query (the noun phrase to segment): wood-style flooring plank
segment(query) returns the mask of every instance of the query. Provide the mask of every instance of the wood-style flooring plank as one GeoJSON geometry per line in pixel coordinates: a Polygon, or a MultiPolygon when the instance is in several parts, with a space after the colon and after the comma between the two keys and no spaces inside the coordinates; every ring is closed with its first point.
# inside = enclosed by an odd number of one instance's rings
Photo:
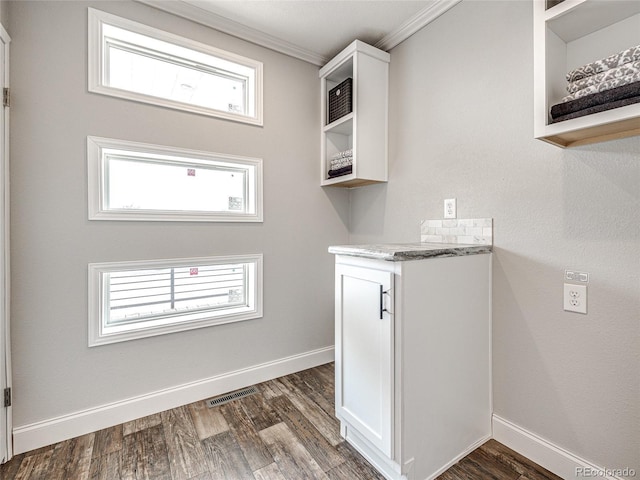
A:
{"type": "Polygon", "coordinates": [[[211,475],[208,471],[194,477],[192,477],[188,480],[212,480],[212,476],[211,475]]]}
{"type": "Polygon", "coordinates": [[[313,369],[314,373],[319,376],[331,391],[334,399],[335,397],[335,363],[331,361],[331,363],[318,366],[313,369]]]}
{"type": "Polygon", "coordinates": [[[343,440],[339,432],[339,424],[336,418],[329,414],[315,403],[314,401],[307,397],[298,390],[288,377],[283,377],[276,380],[277,385],[298,410],[307,417],[316,428],[327,440],[331,445],[335,446],[342,442],[343,440]]]}
{"type": "Polygon", "coordinates": [[[467,472],[462,469],[456,463],[446,471],[441,474],[436,480],[475,480],[468,476],[467,472]]]}
{"type": "Polygon", "coordinates": [[[49,449],[35,455],[35,465],[28,480],[49,480],[49,475],[48,473],[52,455],[53,455],[53,449],[49,449]]]}
{"type": "Polygon", "coordinates": [[[204,400],[187,405],[199,438],[203,440],[209,437],[228,431],[229,427],[219,408],[209,408],[204,400]]]}
{"type": "Polygon", "coordinates": [[[86,480],[89,476],[95,434],[91,433],[62,442],[56,445],[53,450],[47,470],[47,480],[67,480],[72,478],[75,480],[86,480]]]}
{"type": "Polygon", "coordinates": [[[210,478],[213,480],[255,480],[252,471],[242,451],[230,432],[225,432],[214,436],[206,438],[202,443],[204,447],[209,466],[210,478]]]}
{"type": "Polygon", "coordinates": [[[562,480],[562,478],[545,469],[523,456],[496,441],[492,439],[481,446],[480,450],[516,471],[523,476],[538,480],[562,480]]]}
{"type": "Polygon", "coordinates": [[[155,414],[131,421],[123,424],[123,436],[129,435],[133,433],[153,427],[162,424],[161,413],[155,414]]]}
{"type": "Polygon", "coordinates": [[[250,466],[252,471],[260,469],[274,462],[273,458],[266,446],[259,435],[251,419],[248,414],[243,408],[241,403],[237,401],[232,401],[219,407],[230,428],[230,429],[250,466]]]}
{"type": "Polygon", "coordinates": [[[167,452],[173,480],[188,480],[207,471],[205,453],[187,407],[183,406],[161,413],[167,452]]]}
{"type": "Polygon", "coordinates": [[[47,451],[51,451],[55,448],[56,444],[52,444],[21,454],[16,457],[18,457],[23,456],[21,457],[36,455],[43,453],[46,453],[47,451]]]}
{"type": "Polygon", "coordinates": [[[457,476],[449,469],[437,477],[436,480],[462,480],[457,476]]]}
{"type": "Polygon", "coordinates": [[[483,465],[479,465],[468,457],[464,458],[457,464],[460,469],[466,473],[469,479],[476,478],[480,478],[490,480],[514,480],[518,476],[517,472],[510,471],[510,475],[504,477],[501,472],[497,472],[490,469],[483,465]]]}
{"type": "Polygon", "coordinates": [[[477,449],[468,455],[464,460],[471,462],[475,464],[475,468],[489,472],[498,480],[517,480],[520,474],[497,460],[495,457],[491,457],[481,450],[477,449]]]}
{"type": "Polygon", "coordinates": [[[274,380],[269,380],[271,381],[264,382],[258,385],[259,388],[265,399],[270,399],[282,395],[282,393],[277,385],[274,380]]]}
{"type": "Polygon", "coordinates": [[[0,479],[15,480],[34,480],[47,479],[47,472],[53,450],[52,449],[39,453],[27,456],[22,455],[22,461],[16,459],[14,471],[9,471],[10,468],[0,469],[0,479]]]}
{"type": "Polygon", "coordinates": [[[309,382],[305,380],[303,376],[298,373],[294,373],[286,377],[282,382],[290,382],[290,384],[295,389],[300,392],[306,397],[310,399],[324,411],[332,419],[335,412],[335,400],[332,396],[328,399],[320,392],[323,388],[321,384],[316,382],[316,386],[312,386],[309,382]]]}
{"type": "Polygon", "coordinates": [[[310,387],[314,393],[320,394],[326,401],[329,406],[330,411],[329,412],[332,416],[335,412],[335,398],[334,379],[332,374],[331,377],[325,375],[321,369],[317,368],[313,368],[299,372],[296,375],[310,387]]]}
{"type": "MultiPolygon", "coordinates": [[[[36,464],[36,455],[26,457],[20,462],[19,467],[15,473],[13,480],[28,480],[31,478],[31,474],[36,464]]],[[[4,475],[2,478],[4,479],[4,475]]]]}
{"type": "Polygon", "coordinates": [[[372,477],[362,473],[355,462],[347,461],[326,472],[327,475],[330,480],[371,480],[379,477],[372,477]]]}
{"type": "Polygon", "coordinates": [[[118,451],[122,449],[123,431],[123,425],[121,424],[113,427],[101,430],[95,433],[94,448],[93,446],[94,451],[99,452],[99,455],[104,455],[118,451]]]}
{"type": "Polygon", "coordinates": [[[17,473],[23,460],[26,458],[26,454],[20,454],[13,457],[10,461],[0,465],[0,479],[5,480],[14,480],[17,473]]]}
{"type": "Polygon", "coordinates": [[[282,474],[276,463],[273,463],[254,472],[253,472],[255,480],[288,480],[282,474]]]}
{"type": "Polygon", "coordinates": [[[91,462],[89,480],[121,480],[121,451],[119,450],[107,454],[93,457],[91,462]]]}
{"type": "Polygon", "coordinates": [[[324,372],[328,372],[332,377],[335,371],[335,362],[330,362],[325,364],[313,367],[319,371],[324,372]]]}
{"type": "Polygon", "coordinates": [[[122,480],[172,480],[164,433],[162,424],[124,436],[120,460],[120,476],[122,480]]]}
{"type": "MultiPolygon", "coordinates": [[[[344,441],[335,448],[346,460],[344,464],[337,469],[332,470],[333,478],[340,478],[338,475],[344,470],[353,474],[355,479],[370,480],[385,480],[384,476],[383,476],[357,452],[354,447],[349,444],[345,441],[344,441]]],[[[342,477],[346,479],[347,477],[342,477]]]]}
{"type": "Polygon", "coordinates": [[[295,407],[285,395],[271,399],[270,403],[274,410],[278,411],[280,416],[294,434],[318,464],[325,472],[345,462],[345,458],[331,446],[325,438],[295,407]]]}
{"type": "Polygon", "coordinates": [[[281,418],[268,402],[266,402],[262,393],[257,393],[238,400],[246,412],[250,417],[257,431],[267,428],[281,422],[281,418]]]}
{"type": "Polygon", "coordinates": [[[262,430],[259,434],[266,444],[272,454],[275,461],[283,475],[286,479],[307,480],[328,480],[327,476],[310,454],[300,443],[284,422],[280,423],[266,429],[262,430]]]}

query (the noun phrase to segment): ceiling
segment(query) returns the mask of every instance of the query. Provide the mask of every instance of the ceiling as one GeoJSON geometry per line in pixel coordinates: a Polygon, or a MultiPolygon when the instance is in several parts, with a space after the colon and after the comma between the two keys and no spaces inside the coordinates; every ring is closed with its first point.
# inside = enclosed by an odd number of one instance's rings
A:
{"type": "Polygon", "coordinates": [[[139,1],[266,47],[318,65],[324,64],[356,38],[384,50],[389,50],[453,6],[461,0],[137,0],[139,1]]]}

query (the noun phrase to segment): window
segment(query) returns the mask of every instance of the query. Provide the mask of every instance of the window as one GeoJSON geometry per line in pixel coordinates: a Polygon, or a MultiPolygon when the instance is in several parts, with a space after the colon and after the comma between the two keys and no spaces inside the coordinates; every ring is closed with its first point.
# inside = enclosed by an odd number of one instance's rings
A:
{"type": "Polygon", "coordinates": [[[262,222],[262,160],[258,159],[137,143],[96,137],[88,137],[87,146],[89,205],[89,218],[93,220],[132,220],[262,222]]]}
{"type": "Polygon", "coordinates": [[[89,91],[248,123],[262,125],[262,63],[113,15],[89,7],[89,91]]]}
{"type": "Polygon", "coordinates": [[[262,317],[262,254],[236,256],[112,263],[89,263],[89,346],[94,346],[226,323],[262,317]]]}

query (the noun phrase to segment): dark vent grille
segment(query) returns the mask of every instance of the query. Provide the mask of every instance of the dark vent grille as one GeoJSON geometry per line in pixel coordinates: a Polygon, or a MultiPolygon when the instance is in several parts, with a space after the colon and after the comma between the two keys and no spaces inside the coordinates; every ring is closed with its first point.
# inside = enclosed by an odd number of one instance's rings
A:
{"type": "Polygon", "coordinates": [[[259,392],[255,386],[250,387],[227,394],[222,395],[207,400],[206,403],[209,408],[215,407],[229,402],[238,399],[243,398],[259,392]]]}

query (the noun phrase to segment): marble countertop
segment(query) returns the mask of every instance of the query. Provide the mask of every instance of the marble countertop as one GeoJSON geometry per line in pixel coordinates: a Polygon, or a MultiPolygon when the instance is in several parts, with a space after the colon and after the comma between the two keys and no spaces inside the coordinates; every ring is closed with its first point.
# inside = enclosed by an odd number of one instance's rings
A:
{"type": "Polygon", "coordinates": [[[352,256],[389,261],[397,261],[418,260],[430,258],[442,257],[462,256],[489,253],[492,251],[492,245],[486,245],[460,244],[448,243],[403,243],[399,244],[382,244],[330,246],[328,250],[331,254],[352,256]]]}

